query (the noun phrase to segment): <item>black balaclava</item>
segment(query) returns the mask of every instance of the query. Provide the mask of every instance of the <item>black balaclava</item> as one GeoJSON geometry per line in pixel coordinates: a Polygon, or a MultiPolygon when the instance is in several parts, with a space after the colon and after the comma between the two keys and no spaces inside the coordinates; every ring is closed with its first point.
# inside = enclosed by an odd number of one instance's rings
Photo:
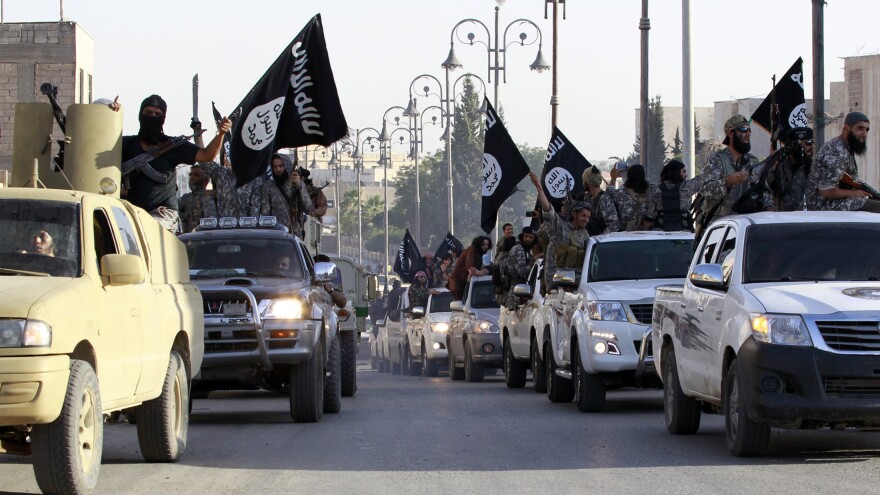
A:
{"type": "Polygon", "coordinates": [[[140,139],[149,144],[153,145],[158,144],[165,140],[163,129],[167,107],[166,103],[160,96],[153,94],[142,101],[140,109],[139,116],[140,129],[138,135],[140,139]],[[158,107],[162,112],[162,116],[148,116],[143,114],[143,109],[148,106],[158,107]]]}

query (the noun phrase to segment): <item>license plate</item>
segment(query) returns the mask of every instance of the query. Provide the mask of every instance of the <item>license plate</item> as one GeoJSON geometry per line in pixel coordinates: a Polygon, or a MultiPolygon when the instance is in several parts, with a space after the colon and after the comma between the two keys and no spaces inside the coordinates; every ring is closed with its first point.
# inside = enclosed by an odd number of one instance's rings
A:
{"type": "Polygon", "coordinates": [[[229,303],[224,305],[224,316],[241,316],[246,314],[246,305],[243,303],[229,303]]]}

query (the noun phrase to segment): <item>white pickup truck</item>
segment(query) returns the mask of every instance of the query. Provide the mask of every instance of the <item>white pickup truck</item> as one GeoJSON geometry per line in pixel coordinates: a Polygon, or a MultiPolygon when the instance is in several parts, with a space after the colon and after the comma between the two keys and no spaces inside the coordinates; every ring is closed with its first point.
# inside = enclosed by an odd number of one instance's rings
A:
{"type": "Polygon", "coordinates": [[[447,347],[450,379],[472,382],[479,382],[484,379],[485,369],[501,367],[502,361],[498,322],[499,314],[499,305],[495,298],[494,288],[490,276],[472,277],[466,286],[462,301],[454,301],[449,304],[452,315],[447,340],[447,347]]]}
{"type": "Polygon", "coordinates": [[[587,244],[579,282],[575,271],[559,270],[554,275],[554,283],[563,289],[550,292],[545,298],[540,319],[544,325],[541,341],[548,398],[553,402],[570,402],[573,398],[581,412],[595,412],[604,409],[607,387],[658,387],[656,374],[644,372],[639,366],[640,350],[650,331],[655,288],[660,285],[683,282],[692,253],[693,233],[648,231],[614,233],[590,238],[587,244]],[[572,292],[566,291],[566,287],[576,287],[572,292]]]}
{"type": "Polygon", "coordinates": [[[543,363],[540,359],[536,328],[545,328],[540,322],[536,322],[536,316],[540,316],[544,298],[542,294],[543,270],[543,259],[537,259],[532,267],[525,284],[518,284],[514,289],[514,294],[518,296],[521,303],[513,309],[502,307],[500,313],[501,336],[505,382],[508,388],[523,388],[527,380],[527,371],[531,370],[533,375],[533,383],[535,391],[541,393],[546,392],[546,381],[543,374],[544,368],[543,363]]]}
{"type": "Polygon", "coordinates": [[[448,358],[446,342],[451,320],[450,305],[452,301],[452,293],[445,289],[432,289],[425,307],[414,307],[411,316],[407,318],[404,347],[404,363],[403,367],[411,376],[420,375],[428,377],[436,377],[439,371],[439,367],[446,364],[448,358]]]}
{"type": "Polygon", "coordinates": [[[726,441],[733,456],[761,456],[768,449],[771,427],[798,429],[864,427],[880,427],[880,224],[875,214],[852,212],[788,212],[726,217],[710,225],[695,254],[684,287],[658,287],[653,316],[654,356],[664,384],[666,428],[673,434],[694,434],[699,428],[701,411],[721,413],[725,416],[726,441]]]}

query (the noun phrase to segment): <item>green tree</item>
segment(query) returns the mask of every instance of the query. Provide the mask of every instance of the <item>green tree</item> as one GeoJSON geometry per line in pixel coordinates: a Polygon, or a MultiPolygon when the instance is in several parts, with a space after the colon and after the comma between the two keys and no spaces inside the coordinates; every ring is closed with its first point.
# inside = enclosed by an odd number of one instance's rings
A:
{"type": "Polygon", "coordinates": [[[637,136],[636,140],[633,146],[633,151],[626,158],[627,164],[641,164],[645,166],[648,180],[655,183],[659,180],[660,171],[667,161],[667,153],[668,147],[664,139],[663,108],[660,94],[649,101],[648,108],[648,163],[644,163],[642,159],[640,136],[637,136]]]}
{"type": "Polygon", "coordinates": [[[675,137],[674,135],[673,145],[670,150],[671,158],[677,160],[681,161],[683,154],[683,145],[682,140],[680,136],[680,128],[676,128],[675,137]]]}

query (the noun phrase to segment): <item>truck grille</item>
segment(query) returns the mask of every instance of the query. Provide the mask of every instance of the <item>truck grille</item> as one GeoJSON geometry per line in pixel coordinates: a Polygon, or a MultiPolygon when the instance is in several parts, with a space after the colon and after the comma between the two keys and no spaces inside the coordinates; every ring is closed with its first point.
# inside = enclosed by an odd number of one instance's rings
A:
{"type": "Polygon", "coordinates": [[[633,304],[629,306],[632,313],[635,318],[639,323],[646,324],[652,324],[653,304],[633,304]]]}
{"type": "Polygon", "coordinates": [[[251,315],[252,309],[247,299],[238,299],[204,298],[203,303],[204,315],[221,315],[225,314],[226,310],[235,306],[244,306],[246,315],[251,315]]]}
{"type": "Polygon", "coordinates": [[[825,342],[830,348],[841,351],[857,351],[880,352],[880,328],[877,321],[817,321],[816,324],[825,342]]]}
{"type": "Polygon", "coordinates": [[[211,353],[253,351],[258,348],[256,333],[254,329],[246,330],[241,329],[237,330],[217,330],[213,327],[206,325],[205,334],[205,353],[211,353]]]}
{"type": "Polygon", "coordinates": [[[845,399],[860,399],[873,400],[880,399],[880,378],[853,378],[831,377],[823,377],[823,384],[826,394],[830,397],[845,399]]]}

